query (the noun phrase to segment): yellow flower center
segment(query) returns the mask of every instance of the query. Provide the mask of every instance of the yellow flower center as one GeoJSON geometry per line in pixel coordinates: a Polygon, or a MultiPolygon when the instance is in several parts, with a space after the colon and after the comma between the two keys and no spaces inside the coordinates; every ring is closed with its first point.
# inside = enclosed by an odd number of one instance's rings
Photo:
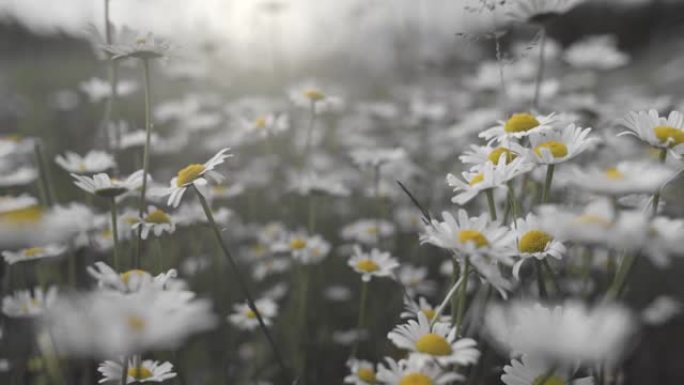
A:
{"type": "Polygon", "coordinates": [[[24,255],[27,257],[35,257],[45,252],[45,249],[41,247],[32,247],[24,250],[24,255]]]}
{"type": "Polygon", "coordinates": [[[149,223],[158,224],[170,223],[171,221],[169,216],[163,211],[159,209],[156,209],[148,214],[145,218],[145,221],[149,223]]]}
{"type": "Polygon", "coordinates": [[[192,164],[179,171],[178,170],[176,183],[177,187],[181,187],[190,183],[197,179],[205,170],[204,165],[200,164],[192,164]]]}
{"type": "Polygon", "coordinates": [[[585,214],[577,217],[576,222],[583,224],[596,225],[607,228],[611,226],[611,221],[604,217],[598,215],[590,214],[585,214]]]}
{"type": "Polygon", "coordinates": [[[323,100],[326,98],[325,94],[319,90],[313,89],[309,89],[304,92],[305,97],[306,97],[312,101],[315,102],[323,100]]]}
{"type": "Polygon", "coordinates": [[[402,377],[398,385],[433,385],[431,378],[424,374],[420,373],[411,373],[402,377]]]}
{"type": "Polygon", "coordinates": [[[469,242],[474,243],[477,248],[485,247],[489,245],[487,238],[480,232],[476,230],[469,229],[465,229],[458,232],[458,236],[460,244],[465,244],[469,242]]]}
{"type": "Polygon", "coordinates": [[[612,167],[607,169],[603,172],[608,179],[617,180],[624,178],[624,174],[616,168],[612,167]]]}
{"type": "Polygon", "coordinates": [[[120,274],[120,277],[124,284],[128,284],[130,281],[133,276],[141,277],[147,274],[147,272],[143,270],[137,269],[133,269],[120,274]]]}
{"type": "Polygon", "coordinates": [[[479,183],[483,182],[484,178],[484,174],[483,173],[479,173],[474,176],[471,179],[469,183],[469,186],[473,187],[479,183]]]}
{"type": "Polygon", "coordinates": [[[525,132],[530,130],[536,127],[540,124],[538,120],[532,115],[528,113],[520,113],[514,114],[506,122],[504,126],[504,131],[508,133],[512,133],[525,132]]]}
{"type": "Polygon", "coordinates": [[[137,380],[144,380],[149,378],[153,375],[151,371],[148,369],[144,367],[134,367],[128,369],[128,376],[133,378],[137,380]]]}
{"type": "Polygon", "coordinates": [[[378,226],[371,226],[367,228],[367,234],[372,235],[376,235],[380,233],[378,226]]]}
{"type": "Polygon", "coordinates": [[[266,128],[267,124],[267,122],[266,118],[262,117],[258,117],[255,121],[254,124],[255,128],[261,129],[266,128]]]}
{"type": "Polygon", "coordinates": [[[422,309],[421,312],[425,315],[428,320],[432,320],[435,316],[436,314],[435,310],[431,309],[422,309]]]}
{"type": "Polygon", "coordinates": [[[421,337],[416,341],[416,348],[419,352],[424,353],[431,355],[438,356],[443,356],[448,355],[452,353],[452,349],[450,345],[447,340],[443,337],[433,333],[428,333],[421,337]]]}
{"type": "Polygon", "coordinates": [[[371,273],[375,271],[379,270],[379,266],[375,262],[370,259],[362,259],[356,263],[356,267],[357,269],[367,273],[371,273]]]}
{"type": "Polygon", "coordinates": [[[554,375],[550,376],[543,375],[538,377],[533,381],[533,385],[566,385],[566,383],[563,379],[559,377],[554,375]]]}
{"type": "Polygon", "coordinates": [[[133,314],[128,317],[127,320],[128,327],[133,331],[139,332],[145,329],[146,325],[146,321],[141,317],[139,315],[133,314]]]}
{"type": "Polygon", "coordinates": [[[289,246],[291,249],[295,250],[299,250],[304,249],[307,245],[307,244],[306,240],[300,238],[296,238],[292,240],[291,239],[289,246]]]}
{"type": "Polygon", "coordinates": [[[147,41],[146,38],[144,38],[140,37],[142,38],[137,38],[135,41],[136,44],[138,45],[142,45],[146,44],[147,41]]]}
{"type": "Polygon", "coordinates": [[[257,318],[256,314],[253,310],[249,309],[246,310],[245,316],[249,319],[255,319],[257,318]]]}
{"type": "Polygon", "coordinates": [[[105,229],[100,232],[100,236],[105,239],[113,239],[113,231],[110,229],[105,229]]]}
{"type": "Polygon", "coordinates": [[[372,369],[368,368],[361,368],[357,370],[357,377],[363,381],[369,384],[373,384],[376,382],[376,378],[375,373],[372,369]]]}
{"type": "Polygon", "coordinates": [[[684,131],[671,126],[658,126],[653,129],[656,137],[661,143],[666,144],[671,147],[679,144],[684,142],[684,131]]]}
{"type": "Polygon", "coordinates": [[[566,145],[560,142],[554,141],[550,141],[537,145],[534,149],[535,155],[542,157],[542,149],[548,149],[551,153],[554,158],[561,158],[567,156],[568,152],[566,145]]]}
{"type": "Polygon", "coordinates": [[[43,210],[38,206],[33,206],[25,208],[10,211],[0,214],[0,219],[19,224],[24,224],[36,222],[42,218],[43,214],[43,210]]]}
{"type": "Polygon", "coordinates": [[[518,245],[519,251],[526,253],[536,253],[545,251],[548,244],[553,240],[552,236],[542,231],[538,230],[530,230],[523,235],[520,239],[518,245]]]}
{"type": "Polygon", "coordinates": [[[502,154],[505,154],[504,162],[507,164],[516,158],[518,156],[514,152],[509,149],[505,147],[497,147],[490,152],[487,159],[493,163],[498,165],[502,154]]]}

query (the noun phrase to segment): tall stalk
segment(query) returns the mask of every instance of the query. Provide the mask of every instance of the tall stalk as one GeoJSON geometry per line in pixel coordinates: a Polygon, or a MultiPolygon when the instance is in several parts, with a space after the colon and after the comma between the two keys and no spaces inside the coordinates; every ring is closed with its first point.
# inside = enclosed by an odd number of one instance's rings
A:
{"type": "Polygon", "coordinates": [[[114,269],[118,271],[120,267],[119,251],[118,222],[117,218],[118,210],[116,201],[116,197],[111,197],[110,200],[111,224],[112,228],[113,248],[114,262],[114,269]]]}
{"type": "Polygon", "coordinates": [[[545,55],[546,35],[547,35],[545,26],[542,26],[540,30],[540,43],[538,67],[536,78],[534,94],[533,103],[533,107],[536,111],[539,107],[539,103],[541,86],[543,80],[545,65],[545,55]]]}
{"type": "MultiPolygon", "coordinates": [[[[144,78],[145,100],[145,122],[146,138],[143,155],[143,180],[141,190],[139,213],[139,217],[142,219],[146,211],[146,197],[147,183],[149,168],[149,150],[152,126],[150,117],[151,107],[151,95],[150,82],[149,59],[142,58],[144,78]]],[[[141,263],[142,243],[142,230],[143,226],[138,227],[138,237],[137,248],[134,261],[134,267],[139,268],[141,263]]]]}
{"type": "MultiPolygon", "coordinates": [[[[658,207],[660,199],[660,190],[659,190],[654,193],[653,199],[652,210],[652,215],[654,218],[657,214],[658,207]]],[[[661,149],[659,156],[659,159],[660,163],[664,164],[666,160],[668,150],[666,149],[661,149]]]]}
{"type": "Polygon", "coordinates": [[[550,192],[554,174],[555,165],[553,164],[548,164],[547,169],[544,187],[542,193],[541,201],[543,204],[548,203],[550,192]]]}
{"type": "Polygon", "coordinates": [[[484,192],[486,193],[488,205],[490,216],[491,221],[496,221],[497,219],[496,206],[494,199],[493,193],[493,189],[488,189],[484,192]]]}
{"type": "MultiPolygon", "coordinates": [[[[358,316],[357,325],[357,332],[360,332],[365,329],[365,323],[368,293],[369,282],[363,281],[361,291],[361,299],[360,299],[358,316]]],[[[355,343],[353,351],[351,356],[356,356],[358,351],[359,343],[359,339],[357,339],[355,343]]]]}
{"type": "Polygon", "coordinates": [[[456,318],[453,322],[455,323],[457,332],[456,335],[459,336],[463,329],[462,326],[465,311],[465,307],[467,300],[467,295],[468,277],[470,270],[470,263],[468,257],[464,258],[463,269],[461,275],[462,283],[459,289],[458,307],[457,310],[456,318]]]}

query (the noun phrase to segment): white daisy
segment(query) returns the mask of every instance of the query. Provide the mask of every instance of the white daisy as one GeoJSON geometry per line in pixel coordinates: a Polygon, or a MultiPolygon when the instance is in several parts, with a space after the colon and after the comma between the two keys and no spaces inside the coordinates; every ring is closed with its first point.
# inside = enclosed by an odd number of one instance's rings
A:
{"type": "Polygon", "coordinates": [[[369,282],[372,277],[391,277],[394,271],[399,265],[395,257],[394,259],[389,252],[382,252],[374,247],[369,253],[364,253],[359,245],[354,245],[354,254],[348,261],[348,265],[361,275],[364,282],[369,282]]]}
{"type": "Polygon", "coordinates": [[[634,135],[641,140],[659,149],[667,150],[678,159],[684,151],[684,117],[680,111],[671,111],[667,117],[660,117],[656,110],[652,109],[647,111],[631,112],[620,122],[630,130],[620,134],[634,135]]]}
{"type": "Polygon", "coordinates": [[[388,333],[388,337],[397,347],[428,358],[434,359],[442,365],[452,364],[467,365],[476,363],[479,358],[480,353],[476,347],[476,342],[469,338],[456,339],[456,329],[449,324],[437,322],[431,326],[426,316],[421,311],[417,320],[408,320],[406,324],[396,326],[393,330],[388,333]]]}
{"type": "Polygon", "coordinates": [[[261,281],[269,276],[287,271],[291,265],[291,260],[283,257],[273,257],[256,263],[253,268],[252,273],[253,278],[257,281],[261,281]]]}
{"type": "Polygon", "coordinates": [[[355,165],[362,169],[379,167],[385,164],[399,161],[405,159],[407,155],[406,151],[402,148],[359,148],[350,152],[350,156],[355,165]]]}
{"type": "Polygon", "coordinates": [[[620,162],[614,167],[603,169],[595,167],[585,170],[574,168],[568,181],[572,184],[577,186],[585,190],[597,193],[611,195],[638,194],[652,194],[658,191],[678,173],[674,170],[664,165],[640,161],[638,162],[620,162]]]}
{"type": "Polygon", "coordinates": [[[346,364],[350,372],[350,374],[344,377],[344,383],[347,383],[355,385],[376,385],[377,383],[375,367],[371,362],[352,358],[348,360],[346,364]]]}
{"type": "Polygon", "coordinates": [[[203,186],[207,184],[209,180],[219,183],[224,177],[212,170],[217,166],[223,163],[225,159],[232,156],[232,154],[228,154],[229,148],[223,148],[209,160],[203,164],[192,164],[177,172],[177,176],[172,179],[170,183],[170,187],[168,191],[169,196],[167,204],[173,207],[177,207],[179,205],[183,195],[190,185],[203,186]]]}
{"type": "Polygon", "coordinates": [[[513,267],[513,275],[519,280],[519,272],[524,262],[530,258],[534,258],[541,260],[549,256],[560,260],[566,251],[566,249],[564,245],[543,229],[538,219],[532,214],[528,214],[526,218],[519,218],[515,220],[512,230],[515,234],[516,240],[516,252],[520,259],[513,267]]]}
{"type": "Polygon", "coordinates": [[[289,120],[287,114],[276,113],[278,114],[268,114],[251,119],[242,118],[242,127],[247,134],[260,138],[264,138],[284,132],[288,130],[290,126],[289,120]]]}
{"type": "Polygon", "coordinates": [[[92,266],[87,267],[87,273],[98,281],[98,287],[109,290],[114,290],[123,293],[132,293],[140,291],[144,289],[155,288],[160,290],[179,287],[171,283],[176,280],[177,274],[176,270],[172,269],[153,277],[151,274],[146,271],[138,269],[129,270],[122,273],[117,272],[104,262],[98,261],[92,266]]]}
{"type": "Polygon", "coordinates": [[[530,147],[526,148],[517,144],[512,144],[513,149],[524,156],[532,162],[539,164],[545,164],[550,165],[562,163],[572,159],[579,155],[593,145],[597,139],[589,136],[592,128],[587,128],[583,129],[572,124],[564,128],[557,130],[550,130],[538,133],[534,133],[529,135],[530,147]]]}
{"type": "Polygon", "coordinates": [[[152,59],[165,58],[171,49],[171,45],[166,41],[155,36],[150,32],[144,35],[140,34],[129,29],[122,31],[116,44],[103,45],[102,49],[113,57],[114,61],[127,58],[138,58],[147,60],[152,59]]]}
{"type": "Polygon", "coordinates": [[[227,184],[226,182],[217,185],[211,186],[210,193],[209,195],[211,199],[229,199],[234,198],[241,195],[245,192],[245,184],[238,182],[227,184]]]}
{"type": "MultiPolygon", "coordinates": [[[[510,181],[516,177],[532,170],[533,165],[525,159],[521,157],[508,162],[499,162],[495,164],[489,161],[474,168],[467,172],[462,173],[463,180],[452,174],[448,174],[446,178],[447,184],[453,188],[453,192],[458,193],[450,199],[454,203],[461,205],[465,204],[477,196],[480,192],[495,188],[506,187],[506,183],[510,181]]],[[[506,158],[508,154],[501,152],[500,159],[506,158]]]]}
{"type": "MultiPolygon", "coordinates": [[[[260,326],[256,314],[246,302],[244,303],[236,304],[233,306],[234,312],[227,317],[230,323],[239,328],[245,330],[253,330],[260,326]]],[[[271,325],[273,318],[275,318],[278,312],[278,305],[271,298],[262,298],[255,301],[255,305],[264,322],[267,326],[271,325]]]]}
{"type": "MultiPolygon", "coordinates": [[[[94,77],[84,81],[80,82],[78,87],[80,91],[86,94],[91,103],[97,103],[111,96],[112,87],[109,81],[95,77],[94,77]]],[[[118,79],[116,85],[116,92],[119,97],[124,97],[131,94],[137,90],[138,86],[136,82],[124,79],[118,79]]]]}
{"type": "MultiPolygon", "coordinates": [[[[143,360],[138,363],[131,359],[128,364],[127,369],[127,377],[126,384],[152,382],[163,382],[171,378],[175,378],[177,374],[173,370],[173,365],[169,362],[163,362],[151,360],[143,360]]],[[[98,381],[99,383],[120,382],[123,374],[123,363],[115,361],[105,361],[99,365],[98,370],[102,375],[102,378],[98,381]]]]}
{"type": "Polygon", "coordinates": [[[344,240],[359,242],[363,244],[369,245],[377,243],[379,238],[384,239],[393,235],[395,231],[394,225],[390,222],[384,220],[368,219],[360,219],[342,228],[341,232],[341,236],[344,240]]]}
{"type": "Polygon", "coordinates": [[[386,358],[387,366],[380,364],[378,366],[377,380],[382,383],[388,385],[444,385],[452,383],[456,381],[461,381],[466,378],[462,375],[452,371],[448,371],[432,362],[426,362],[418,357],[409,355],[408,359],[404,359],[397,362],[391,358],[386,358]]]}
{"type": "Polygon", "coordinates": [[[529,385],[541,383],[542,380],[544,384],[551,385],[594,385],[594,381],[593,377],[588,377],[573,379],[566,377],[570,371],[552,367],[548,362],[536,359],[523,355],[520,360],[512,359],[510,365],[504,366],[504,373],[501,377],[501,381],[507,385],[529,385]],[[548,372],[553,368],[554,372],[548,372]]]}
{"type": "Polygon", "coordinates": [[[12,294],[4,297],[2,303],[2,311],[6,316],[14,318],[31,318],[40,316],[50,307],[54,304],[57,297],[57,287],[52,286],[45,291],[40,287],[36,287],[32,290],[22,290],[16,291],[12,294]]]}
{"type": "Polygon", "coordinates": [[[400,283],[405,289],[408,294],[412,296],[417,294],[430,295],[436,291],[437,287],[436,283],[428,278],[428,269],[425,267],[418,267],[404,263],[399,269],[397,273],[397,278],[400,283]]]}
{"type": "Polygon", "coordinates": [[[519,139],[527,136],[533,133],[541,132],[552,129],[556,119],[555,114],[545,115],[537,115],[529,113],[515,113],[505,121],[499,121],[497,125],[481,132],[478,136],[488,141],[492,139],[499,141],[512,138],[519,139]]]}
{"type": "MultiPolygon", "coordinates": [[[[436,308],[431,305],[424,297],[419,297],[417,302],[410,298],[404,295],[404,307],[405,311],[400,314],[401,319],[417,319],[419,313],[424,314],[428,320],[432,322],[433,319],[436,315],[436,308]]],[[[445,323],[451,322],[451,317],[447,315],[441,315],[437,321],[445,323]]]]}
{"type": "Polygon", "coordinates": [[[319,235],[310,236],[304,233],[292,233],[282,240],[274,244],[271,249],[275,252],[289,252],[292,257],[298,262],[306,265],[321,262],[329,253],[331,248],[330,244],[319,235]]]}
{"type": "Polygon", "coordinates": [[[103,173],[96,174],[91,177],[72,173],[71,175],[75,180],[74,184],[86,192],[106,198],[114,198],[121,195],[139,188],[142,184],[143,180],[143,170],[139,170],[122,180],[114,178],[110,178],[107,174],[103,173]]]}
{"type": "Polygon", "coordinates": [[[495,147],[490,144],[485,146],[471,145],[469,150],[463,153],[459,158],[462,163],[467,164],[481,165],[490,162],[497,166],[502,159],[505,163],[509,163],[517,158],[518,154],[512,151],[510,148],[506,147],[506,141],[495,147]]]}
{"type": "Polygon", "coordinates": [[[39,177],[38,170],[30,166],[21,166],[6,173],[4,169],[0,175],[0,187],[6,187],[25,186],[32,183],[39,177]]]}
{"type": "Polygon", "coordinates": [[[33,206],[37,206],[38,202],[36,198],[31,196],[27,194],[23,194],[18,196],[6,195],[0,196],[0,214],[17,210],[25,209],[33,206]]]}
{"type": "Polygon", "coordinates": [[[583,39],[573,44],[567,48],[564,54],[564,58],[571,66],[582,69],[610,70],[627,65],[630,60],[630,56],[617,49],[617,43],[614,36],[607,35],[603,36],[595,36],[583,39]]]}
{"type": "Polygon", "coordinates": [[[650,303],[641,313],[641,318],[644,323],[650,325],[662,325],[681,314],[682,310],[682,303],[678,300],[669,296],[659,296],[650,303]]]}
{"type": "Polygon", "coordinates": [[[10,265],[19,262],[48,258],[53,258],[59,256],[65,252],[67,248],[64,246],[56,244],[27,248],[16,251],[3,251],[2,255],[5,261],[10,265]]]}
{"type": "Polygon", "coordinates": [[[91,174],[103,172],[109,169],[115,168],[116,166],[113,156],[105,152],[99,151],[90,151],[84,156],[80,156],[79,154],[69,151],[68,151],[63,155],[56,156],[55,161],[60,167],[69,172],[75,174],[91,174]]]}
{"type": "Polygon", "coordinates": [[[143,218],[138,218],[138,221],[132,227],[132,229],[137,229],[142,226],[142,230],[141,235],[142,239],[146,239],[151,231],[155,236],[160,237],[165,232],[171,234],[176,230],[175,221],[172,216],[160,209],[153,206],[149,206],[146,213],[143,218]]]}

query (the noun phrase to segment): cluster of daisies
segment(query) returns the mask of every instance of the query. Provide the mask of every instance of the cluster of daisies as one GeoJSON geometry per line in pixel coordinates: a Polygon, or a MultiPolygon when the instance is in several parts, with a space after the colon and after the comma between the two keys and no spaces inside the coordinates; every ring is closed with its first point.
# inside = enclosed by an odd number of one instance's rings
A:
{"type": "Polygon", "coordinates": [[[654,298],[650,306],[638,310],[624,301],[632,272],[647,263],[662,269],[683,255],[684,220],[675,217],[668,188],[679,176],[684,148],[684,117],[673,100],[617,92],[598,98],[594,90],[600,75],[630,62],[611,37],[593,37],[563,49],[546,35],[546,27],[581,1],[518,0],[490,6],[492,12],[503,6],[508,21],[541,31],[535,46],[511,45],[512,60],[482,61],[459,90],[387,86],[386,97],[345,98],[345,87],[305,80],[280,96],[248,96],[230,100],[216,90],[210,70],[196,62],[156,65],[170,56],[171,44],[152,35],[117,29],[94,39],[97,54],[117,77],[88,79],[78,86],[88,108],[103,107],[106,116],[92,135],[96,148],[52,153],[41,139],[15,135],[0,138],[0,245],[4,262],[1,343],[17,330],[32,329],[31,359],[1,354],[0,372],[12,370],[17,378],[44,375],[51,381],[68,383],[71,363],[97,358],[101,383],[194,382],[192,376],[244,383],[307,383],[341,381],[358,385],[432,385],[499,380],[508,385],[608,384],[622,377],[622,364],[637,348],[642,326],[659,326],[679,315],[680,303],[669,296],[654,298]],[[177,99],[155,100],[150,73],[163,70],[169,82],[191,80],[203,85],[177,99]],[[134,126],[115,104],[129,101],[144,105],[144,127],[134,126]],[[205,365],[207,351],[221,365],[219,370],[205,365]],[[144,85],[127,79],[142,68],[144,85]]]}

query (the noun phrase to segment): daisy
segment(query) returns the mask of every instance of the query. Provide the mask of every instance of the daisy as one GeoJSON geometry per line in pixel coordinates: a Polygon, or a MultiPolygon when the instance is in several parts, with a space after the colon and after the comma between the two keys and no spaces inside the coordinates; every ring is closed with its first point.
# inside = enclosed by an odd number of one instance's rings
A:
{"type": "Polygon", "coordinates": [[[355,385],[376,385],[377,383],[375,367],[371,362],[353,358],[348,360],[346,364],[350,372],[351,373],[344,378],[344,383],[347,383],[355,385]]]}
{"type": "Polygon", "coordinates": [[[389,252],[382,252],[374,247],[369,253],[364,253],[359,245],[354,245],[354,254],[348,261],[348,265],[361,275],[364,282],[369,282],[372,277],[391,277],[394,271],[399,265],[395,257],[394,259],[389,252]]]}
{"type": "Polygon", "coordinates": [[[178,172],[176,177],[171,180],[168,192],[169,196],[167,204],[173,207],[177,207],[179,205],[183,195],[190,185],[201,186],[207,185],[209,181],[219,182],[223,179],[222,175],[212,170],[217,166],[223,163],[225,159],[233,155],[228,153],[229,148],[223,148],[209,160],[203,164],[193,164],[189,165],[178,172]]]}
{"type": "Polygon", "coordinates": [[[152,59],[165,58],[171,49],[171,45],[166,41],[154,36],[150,31],[145,35],[139,34],[131,30],[125,30],[119,39],[119,43],[115,44],[103,45],[102,49],[106,52],[111,55],[114,60],[118,60],[128,58],[138,58],[147,60],[152,59]]]}
{"type": "Polygon", "coordinates": [[[390,222],[384,220],[366,219],[360,219],[342,228],[341,232],[341,236],[344,240],[359,242],[366,245],[375,244],[379,238],[384,239],[393,235],[395,231],[394,225],[390,222]]]}
{"type": "Polygon", "coordinates": [[[229,199],[237,197],[241,195],[245,192],[245,184],[238,182],[228,184],[224,183],[212,186],[210,190],[210,197],[213,199],[229,199]]]}
{"type": "Polygon", "coordinates": [[[659,296],[648,305],[641,313],[641,318],[644,323],[650,325],[662,325],[676,317],[679,316],[682,311],[682,303],[673,297],[667,296],[659,296]]]}
{"type": "Polygon", "coordinates": [[[540,383],[543,379],[543,383],[549,385],[594,385],[594,381],[593,377],[588,377],[573,379],[566,377],[569,371],[551,367],[548,363],[523,355],[520,360],[512,359],[510,365],[504,366],[504,373],[501,377],[501,381],[507,385],[528,385],[540,383]],[[548,372],[553,368],[554,372],[548,372]]]}
{"type": "Polygon", "coordinates": [[[551,129],[556,120],[555,114],[545,115],[537,115],[530,113],[515,113],[505,121],[498,121],[497,125],[481,132],[478,136],[488,141],[494,139],[500,142],[504,140],[513,138],[518,139],[525,137],[533,133],[546,131],[551,129]]]}
{"type": "Polygon", "coordinates": [[[0,175],[0,187],[6,187],[25,186],[32,183],[37,180],[39,175],[37,169],[29,166],[22,166],[6,173],[4,169],[0,175]]]}
{"type": "Polygon", "coordinates": [[[468,164],[481,165],[490,162],[497,165],[502,161],[506,163],[510,163],[517,158],[518,154],[514,152],[503,143],[499,143],[502,145],[495,147],[488,145],[485,146],[471,145],[470,150],[463,153],[459,158],[463,164],[468,164]]]}
{"type": "Polygon", "coordinates": [[[50,307],[55,303],[57,296],[57,288],[53,286],[44,291],[41,287],[36,287],[32,290],[22,290],[16,291],[12,294],[4,297],[2,303],[2,311],[6,316],[14,318],[31,318],[40,316],[50,307]]]}
{"type": "Polygon", "coordinates": [[[507,3],[509,7],[507,11],[507,16],[514,21],[521,22],[525,22],[542,24],[550,19],[565,13],[585,0],[515,0],[507,3]]]}
{"type": "Polygon", "coordinates": [[[289,94],[290,99],[294,102],[294,104],[300,107],[309,108],[317,103],[325,102],[327,96],[321,88],[312,81],[308,81],[290,89],[289,94]]]}
{"type": "Polygon", "coordinates": [[[649,144],[654,147],[668,151],[678,159],[684,151],[684,118],[681,112],[677,111],[673,111],[666,117],[660,117],[656,110],[652,109],[647,111],[630,112],[621,123],[630,130],[619,135],[632,135],[649,144]]]}
{"type": "Polygon", "coordinates": [[[446,371],[441,367],[431,362],[426,362],[414,356],[398,361],[398,362],[391,358],[386,358],[387,367],[379,363],[377,377],[380,382],[387,385],[404,385],[408,384],[417,385],[444,385],[464,380],[464,376],[455,372],[446,371]]]}
{"type": "Polygon", "coordinates": [[[242,119],[242,127],[247,134],[255,136],[259,138],[266,138],[287,131],[290,126],[289,120],[287,114],[267,114],[265,115],[256,117],[255,119],[242,119]]]}
{"type": "Polygon", "coordinates": [[[142,226],[141,236],[145,240],[151,231],[155,236],[159,237],[165,232],[172,234],[175,230],[175,220],[166,212],[153,206],[149,206],[144,217],[138,219],[137,223],[132,226],[132,230],[142,226]]]}
{"type": "Polygon", "coordinates": [[[585,170],[574,168],[568,182],[585,190],[601,194],[612,195],[639,194],[653,194],[661,189],[666,183],[674,178],[677,173],[675,170],[663,165],[640,161],[641,162],[620,162],[614,167],[603,169],[596,168],[596,167],[585,170]]]}
{"type": "Polygon", "coordinates": [[[36,198],[31,196],[27,194],[23,194],[18,196],[4,195],[0,196],[0,214],[17,210],[20,210],[35,206],[37,206],[38,202],[36,198]]]}
{"type": "Polygon", "coordinates": [[[91,194],[107,198],[114,198],[131,191],[138,189],[142,184],[143,174],[143,170],[139,170],[122,180],[111,178],[106,173],[100,173],[96,174],[91,177],[83,175],[70,174],[75,180],[74,184],[83,190],[91,194]]]}
{"type": "Polygon", "coordinates": [[[361,169],[374,168],[390,163],[399,161],[405,159],[407,155],[406,151],[402,148],[362,148],[360,149],[356,149],[350,152],[350,156],[353,162],[361,169]]]}
{"type": "MultiPolygon", "coordinates": [[[[249,306],[246,302],[244,303],[236,304],[233,306],[234,310],[233,314],[228,316],[228,321],[238,328],[245,330],[253,330],[260,326],[256,314],[249,306]]],[[[278,305],[271,298],[262,298],[255,301],[255,305],[264,322],[267,326],[271,325],[273,317],[274,319],[278,312],[278,305]]]]}
{"type": "Polygon", "coordinates": [[[108,169],[116,168],[116,165],[113,156],[105,152],[99,151],[90,151],[83,157],[71,151],[67,151],[64,155],[60,155],[56,156],[55,161],[58,165],[68,172],[75,174],[93,174],[103,172],[108,169]]]}
{"type": "MultiPolygon", "coordinates": [[[[147,139],[147,134],[145,130],[140,129],[122,133],[117,144],[115,140],[111,141],[116,143],[118,149],[140,148],[144,147],[147,139]]],[[[153,149],[161,140],[159,136],[155,133],[150,133],[150,145],[153,149]]]]}
{"type": "Polygon", "coordinates": [[[560,260],[566,251],[565,246],[542,228],[538,219],[532,214],[528,214],[526,218],[519,218],[515,220],[512,230],[515,234],[516,240],[516,252],[521,259],[513,266],[513,273],[516,279],[519,279],[519,271],[525,261],[531,258],[535,258],[540,261],[548,256],[560,260]]]}
{"type": "MultiPolygon", "coordinates": [[[[169,362],[160,363],[160,361],[148,360],[143,360],[140,362],[130,359],[127,368],[127,384],[151,382],[163,382],[171,378],[175,378],[177,374],[173,372],[173,365],[169,362]]],[[[115,361],[105,361],[99,365],[98,370],[103,376],[98,383],[117,382],[121,381],[123,369],[122,363],[115,361]]]]}
{"type": "Polygon", "coordinates": [[[131,270],[121,273],[117,272],[104,262],[98,261],[92,266],[86,268],[89,275],[98,281],[98,287],[108,290],[114,290],[123,293],[132,293],[140,291],[144,289],[155,288],[162,290],[167,288],[174,287],[174,285],[170,285],[171,281],[177,278],[177,273],[175,269],[169,270],[154,277],[146,271],[138,269],[131,270]]]}
{"type": "Polygon", "coordinates": [[[256,263],[253,268],[252,273],[253,278],[257,281],[261,281],[269,276],[287,271],[290,268],[291,262],[290,260],[282,257],[276,257],[261,261],[256,263]]]}
{"type": "Polygon", "coordinates": [[[455,364],[468,365],[476,363],[479,358],[480,353],[476,347],[476,342],[469,338],[456,339],[456,329],[445,323],[437,322],[431,326],[426,316],[421,311],[417,320],[408,320],[406,324],[396,326],[393,330],[388,333],[388,337],[397,347],[426,358],[434,359],[441,365],[455,364]]]}
{"type": "Polygon", "coordinates": [[[517,152],[524,155],[529,161],[539,164],[553,165],[565,162],[574,158],[586,150],[597,141],[598,138],[588,137],[592,128],[587,128],[583,129],[570,123],[566,128],[558,130],[550,130],[542,132],[530,134],[529,139],[530,143],[530,147],[526,148],[514,143],[512,145],[513,149],[517,152]]]}
{"type": "MultiPolygon", "coordinates": [[[[453,188],[453,192],[458,193],[450,199],[454,203],[461,205],[465,204],[477,196],[480,192],[491,189],[505,187],[507,183],[516,177],[532,170],[533,165],[524,158],[517,158],[507,163],[499,161],[497,164],[488,161],[474,168],[470,171],[462,173],[462,180],[451,173],[447,175],[446,180],[448,185],[453,188]]],[[[501,160],[505,159],[508,155],[502,151],[500,158],[501,160]]]]}
{"type": "MultiPolygon", "coordinates": [[[[431,305],[424,297],[419,297],[417,302],[407,296],[404,296],[404,307],[405,311],[400,314],[401,319],[417,319],[419,313],[424,314],[428,321],[432,322],[434,317],[436,316],[436,308],[431,305]]],[[[439,317],[438,322],[442,322],[446,323],[451,322],[451,317],[443,315],[439,317]]]]}
{"type": "MultiPolygon", "coordinates": [[[[109,81],[94,77],[93,78],[80,82],[78,89],[86,94],[91,103],[97,103],[111,96],[112,87],[109,81]]],[[[118,79],[116,85],[116,92],[118,97],[124,97],[133,93],[138,89],[138,85],[133,81],[122,79],[118,79]]]]}
{"type": "Polygon", "coordinates": [[[503,305],[489,305],[485,317],[485,327],[493,342],[506,353],[524,353],[536,359],[543,359],[562,365],[574,366],[578,363],[590,364],[615,363],[626,351],[627,343],[635,328],[635,324],[629,311],[621,306],[610,304],[589,308],[584,304],[576,301],[568,301],[559,306],[547,308],[537,303],[527,302],[514,302],[503,305]]]}
{"type": "Polygon", "coordinates": [[[306,265],[321,262],[329,253],[331,248],[330,244],[319,235],[310,236],[302,232],[291,234],[281,241],[274,244],[271,249],[275,252],[289,252],[292,257],[298,262],[306,265]]]}
{"type": "Polygon", "coordinates": [[[397,278],[408,294],[412,296],[416,294],[430,295],[434,293],[436,289],[436,284],[428,278],[428,269],[425,267],[418,267],[406,264],[404,264],[398,269],[397,278]]]}
{"type": "Polygon", "coordinates": [[[23,249],[16,251],[3,251],[2,255],[5,261],[10,265],[18,262],[48,258],[54,258],[64,253],[68,249],[64,246],[56,244],[52,244],[39,247],[32,247],[23,249]]]}
{"type": "Polygon", "coordinates": [[[290,183],[289,190],[294,191],[301,195],[307,196],[313,193],[341,197],[346,197],[350,195],[350,192],[348,188],[334,176],[330,176],[324,177],[311,173],[304,176],[293,176],[293,179],[290,183]]]}
{"type": "Polygon", "coordinates": [[[616,40],[614,36],[607,35],[605,36],[597,36],[586,38],[573,44],[565,51],[564,58],[572,67],[583,69],[610,70],[627,65],[631,58],[626,54],[618,50],[616,46],[616,40]]]}

